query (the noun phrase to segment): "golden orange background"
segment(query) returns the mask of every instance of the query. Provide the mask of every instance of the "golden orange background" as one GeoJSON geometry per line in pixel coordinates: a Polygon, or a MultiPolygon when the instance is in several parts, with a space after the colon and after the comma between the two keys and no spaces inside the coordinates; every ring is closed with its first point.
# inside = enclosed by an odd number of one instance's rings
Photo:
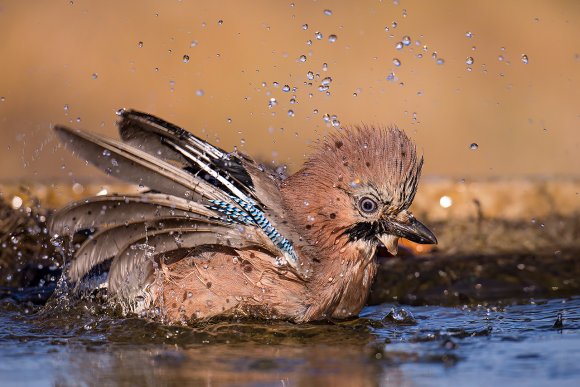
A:
{"type": "Polygon", "coordinates": [[[416,140],[426,159],[424,173],[458,178],[524,175],[580,175],[580,1],[399,1],[245,1],[0,1],[0,132],[2,136],[0,180],[86,179],[103,176],[60,148],[50,129],[53,124],[62,123],[115,136],[115,111],[121,107],[141,109],[171,121],[229,150],[235,146],[263,160],[287,164],[295,171],[308,151],[308,144],[329,130],[322,116],[336,114],[341,124],[398,124],[416,140]],[[332,77],[328,95],[318,89],[324,77],[332,77]],[[398,51],[395,45],[408,35],[412,44],[398,51]],[[466,58],[473,57],[472,71],[467,70],[466,58]],[[313,81],[306,79],[308,70],[316,74],[313,81]],[[268,107],[271,97],[277,100],[277,106],[268,107]],[[478,150],[470,150],[470,143],[478,143],[478,150]],[[283,92],[285,84],[297,91],[283,92]],[[402,62],[399,68],[392,63],[395,58],[402,62]],[[331,34],[338,36],[335,42],[328,41],[331,34]],[[438,65],[433,53],[445,62],[438,65]],[[392,71],[396,79],[386,80],[392,71]],[[521,61],[524,53],[530,62],[521,61]]]}

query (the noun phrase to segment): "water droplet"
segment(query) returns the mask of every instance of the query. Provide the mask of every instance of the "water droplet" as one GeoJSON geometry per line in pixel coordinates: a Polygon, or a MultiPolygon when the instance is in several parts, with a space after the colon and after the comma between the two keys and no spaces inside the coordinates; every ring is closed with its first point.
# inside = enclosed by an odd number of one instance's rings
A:
{"type": "Polygon", "coordinates": [[[391,25],[393,29],[394,28],[397,28],[398,25],[396,21],[393,21],[391,25]]]}
{"type": "Polygon", "coordinates": [[[323,38],[323,34],[322,33],[317,31],[316,33],[315,31],[315,36],[316,40],[321,40],[323,38]]]}
{"type": "Polygon", "coordinates": [[[328,65],[327,63],[323,63],[322,68],[323,71],[328,71],[328,65]]]}
{"type": "Polygon", "coordinates": [[[466,60],[466,64],[469,65],[473,65],[474,61],[473,57],[467,57],[466,60]]]}
{"type": "Polygon", "coordinates": [[[336,42],[337,39],[337,35],[333,34],[332,34],[330,35],[329,36],[328,40],[331,44],[332,43],[336,42]]]}
{"type": "Polygon", "coordinates": [[[289,85],[285,85],[282,89],[283,92],[289,92],[291,90],[289,85]]]}
{"type": "Polygon", "coordinates": [[[395,81],[396,77],[395,79],[395,74],[392,72],[388,74],[386,78],[388,80],[386,81],[391,81],[391,82],[395,81]]]}
{"type": "Polygon", "coordinates": [[[308,71],[307,74],[307,79],[312,80],[314,79],[314,75],[312,71],[308,71]]]}
{"type": "Polygon", "coordinates": [[[294,111],[290,109],[289,111],[288,109],[288,115],[289,117],[293,117],[295,116],[295,112],[294,111]]]}
{"type": "Polygon", "coordinates": [[[383,318],[383,321],[389,323],[399,325],[416,325],[417,321],[414,317],[411,312],[403,308],[396,309],[393,307],[389,313],[383,318]]]}
{"type": "Polygon", "coordinates": [[[411,43],[411,39],[410,37],[406,35],[407,36],[403,36],[402,41],[402,42],[405,46],[409,46],[411,43]]]}
{"type": "Polygon", "coordinates": [[[443,65],[445,62],[446,61],[442,58],[438,58],[440,59],[437,59],[436,63],[439,65],[443,65]]]}
{"type": "Polygon", "coordinates": [[[399,59],[395,58],[394,57],[392,61],[393,63],[396,67],[402,66],[401,65],[401,63],[399,59]]]}
{"type": "Polygon", "coordinates": [[[397,42],[395,46],[395,47],[397,50],[401,50],[404,47],[402,42],[397,42]]]}
{"type": "Polygon", "coordinates": [[[528,64],[529,60],[527,55],[526,54],[522,54],[521,57],[521,59],[522,63],[527,64],[528,64]]]}
{"type": "Polygon", "coordinates": [[[93,73],[92,75],[92,79],[97,79],[98,78],[98,74],[97,73],[93,73]]]}
{"type": "Polygon", "coordinates": [[[218,20],[218,25],[223,25],[223,20],[218,20]]]}
{"type": "Polygon", "coordinates": [[[453,201],[451,197],[447,196],[442,196],[439,201],[441,207],[446,208],[448,208],[452,206],[453,205],[453,201]]]}
{"type": "Polygon", "coordinates": [[[473,150],[477,150],[479,146],[478,145],[477,143],[471,143],[470,145],[470,149],[473,150]]]}
{"type": "Polygon", "coordinates": [[[199,96],[203,96],[204,94],[204,90],[202,89],[197,89],[196,91],[196,95],[199,96]]]}
{"type": "Polygon", "coordinates": [[[108,149],[104,149],[102,152],[102,155],[106,157],[108,157],[112,154],[111,153],[108,149]]]}
{"type": "Polygon", "coordinates": [[[85,189],[84,189],[83,185],[77,182],[73,184],[72,189],[75,194],[79,194],[83,193],[85,189]]]}
{"type": "Polygon", "coordinates": [[[303,24],[302,28],[303,30],[307,30],[309,28],[308,24],[303,24]]]}
{"type": "Polygon", "coordinates": [[[330,77],[325,77],[321,82],[321,84],[327,86],[325,85],[329,85],[332,81],[332,78],[330,77]]]}
{"type": "Polygon", "coordinates": [[[470,31],[469,31],[465,33],[465,37],[470,38],[474,37],[473,36],[473,33],[470,31]]]}
{"type": "Polygon", "coordinates": [[[58,234],[54,234],[51,238],[50,241],[53,246],[58,248],[62,246],[64,241],[62,237],[58,234]]]}
{"type": "Polygon", "coordinates": [[[23,200],[22,198],[18,196],[14,196],[12,199],[11,204],[13,209],[18,210],[16,209],[20,209],[23,204],[23,200]]]}
{"type": "Polygon", "coordinates": [[[503,55],[499,55],[498,57],[498,61],[500,61],[500,62],[504,60],[504,56],[503,55]]]}
{"type": "Polygon", "coordinates": [[[324,11],[324,15],[329,16],[333,15],[332,14],[332,10],[328,9],[325,9],[324,11]]]}
{"type": "Polygon", "coordinates": [[[138,48],[142,48],[144,44],[142,41],[139,41],[138,44],[138,48]]]}
{"type": "Polygon", "coordinates": [[[304,63],[302,62],[306,62],[307,58],[305,55],[301,55],[298,59],[298,61],[304,63]]]}
{"type": "Polygon", "coordinates": [[[65,104],[64,107],[64,112],[67,113],[68,113],[69,109],[69,105],[67,104],[65,104]]]}
{"type": "Polygon", "coordinates": [[[192,48],[197,46],[198,45],[198,41],[194,40],[192,40],[190,44],[191,49],[192,48]]]}
{"type": "Polygon", "coordinates": [[[268,107],[271,108],[277,105],[277,100],[273,97],[269,99],[268,107]]]}
{"type": "Polygon", "coordinates": [[[183,55],[183,63],[188,63],[190,59],[191,58],[187,55],[183,55]]]}

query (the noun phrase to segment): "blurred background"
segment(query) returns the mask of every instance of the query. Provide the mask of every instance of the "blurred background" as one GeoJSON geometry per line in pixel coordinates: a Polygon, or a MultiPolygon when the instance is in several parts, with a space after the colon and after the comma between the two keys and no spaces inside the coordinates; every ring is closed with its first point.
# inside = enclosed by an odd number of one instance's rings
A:
{"type": "Polygon", "coordinates": [[[426,159],[424,175],[464,178],[531,176],[580,176],[580,2],[576,1],[366,1],[81,1],[21,2],[1,0],[0,5],[0,132],[2,136],[0,181],[79,181],[104,176],[68,154],[55,139],[50,129],[56,122],[116,137],[115,111],[122,107],[142,110],[169,120],[226,149],[237,148],[264,161],[287,165],[295,172],[308,152],[310,144],[336,125],[368,123],[403,127],[417,142],[426,159]]]}

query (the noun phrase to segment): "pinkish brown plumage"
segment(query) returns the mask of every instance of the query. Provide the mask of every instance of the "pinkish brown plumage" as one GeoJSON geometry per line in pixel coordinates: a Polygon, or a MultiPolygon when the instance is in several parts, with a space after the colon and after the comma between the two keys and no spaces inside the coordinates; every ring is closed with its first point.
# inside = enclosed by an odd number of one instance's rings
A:
{"type": "Polygon", "coordinates": [[[153,192],[135,196],[100,197],[72,204],[59,211],[51,221],[51,229],[54,233],[71,235],[89,228],[94,235],[78,247],[68,271],[69,279],[80,289],[90,289],[96,285],[107,285],[111,300],[126,306],[128,310],[149,315],[159,315],[168,322],[236,316],[284,319],[299,322],[332,318],[339,319],[357,315],[364,305],[377,270],[374,250],[381,241],[391,253],[396,253],[398,239],[402,237],[421,243],[437,243],[434,235],[408,212],[416,191],[422,163],[411,140],[399,129],[368,126],[343,128],[326,137],[301,170],[284,180],[253,162],[249,157],[236,153],[229,154],[158,118],[134,111],[123,111],[120,126],[122,142],[61,127],[55,128],[59,136],[84,158],[115,176],[150,187],[153,192]]]}

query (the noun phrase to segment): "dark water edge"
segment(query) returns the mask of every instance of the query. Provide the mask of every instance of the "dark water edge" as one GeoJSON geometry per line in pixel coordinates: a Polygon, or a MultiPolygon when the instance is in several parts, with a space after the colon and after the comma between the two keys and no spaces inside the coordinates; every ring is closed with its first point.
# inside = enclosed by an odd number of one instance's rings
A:
{"type": "Polygon", "coordinates": [[[580,296],[567,298],[529,301],[523,303],[497,306],[400,306],[384,304],[365,308],[359,319],[338,323],[296,325],[284,322],[228,321],[189,327],[166,326],[137,318],[121,318],[88,303],[71,307],[65,302],[50,303],[45,307],[3,299],[0,304],[0,381],[2,386],[156,385],[363,385],[464,385],[577,385],[580,380],[580,296]]]}

